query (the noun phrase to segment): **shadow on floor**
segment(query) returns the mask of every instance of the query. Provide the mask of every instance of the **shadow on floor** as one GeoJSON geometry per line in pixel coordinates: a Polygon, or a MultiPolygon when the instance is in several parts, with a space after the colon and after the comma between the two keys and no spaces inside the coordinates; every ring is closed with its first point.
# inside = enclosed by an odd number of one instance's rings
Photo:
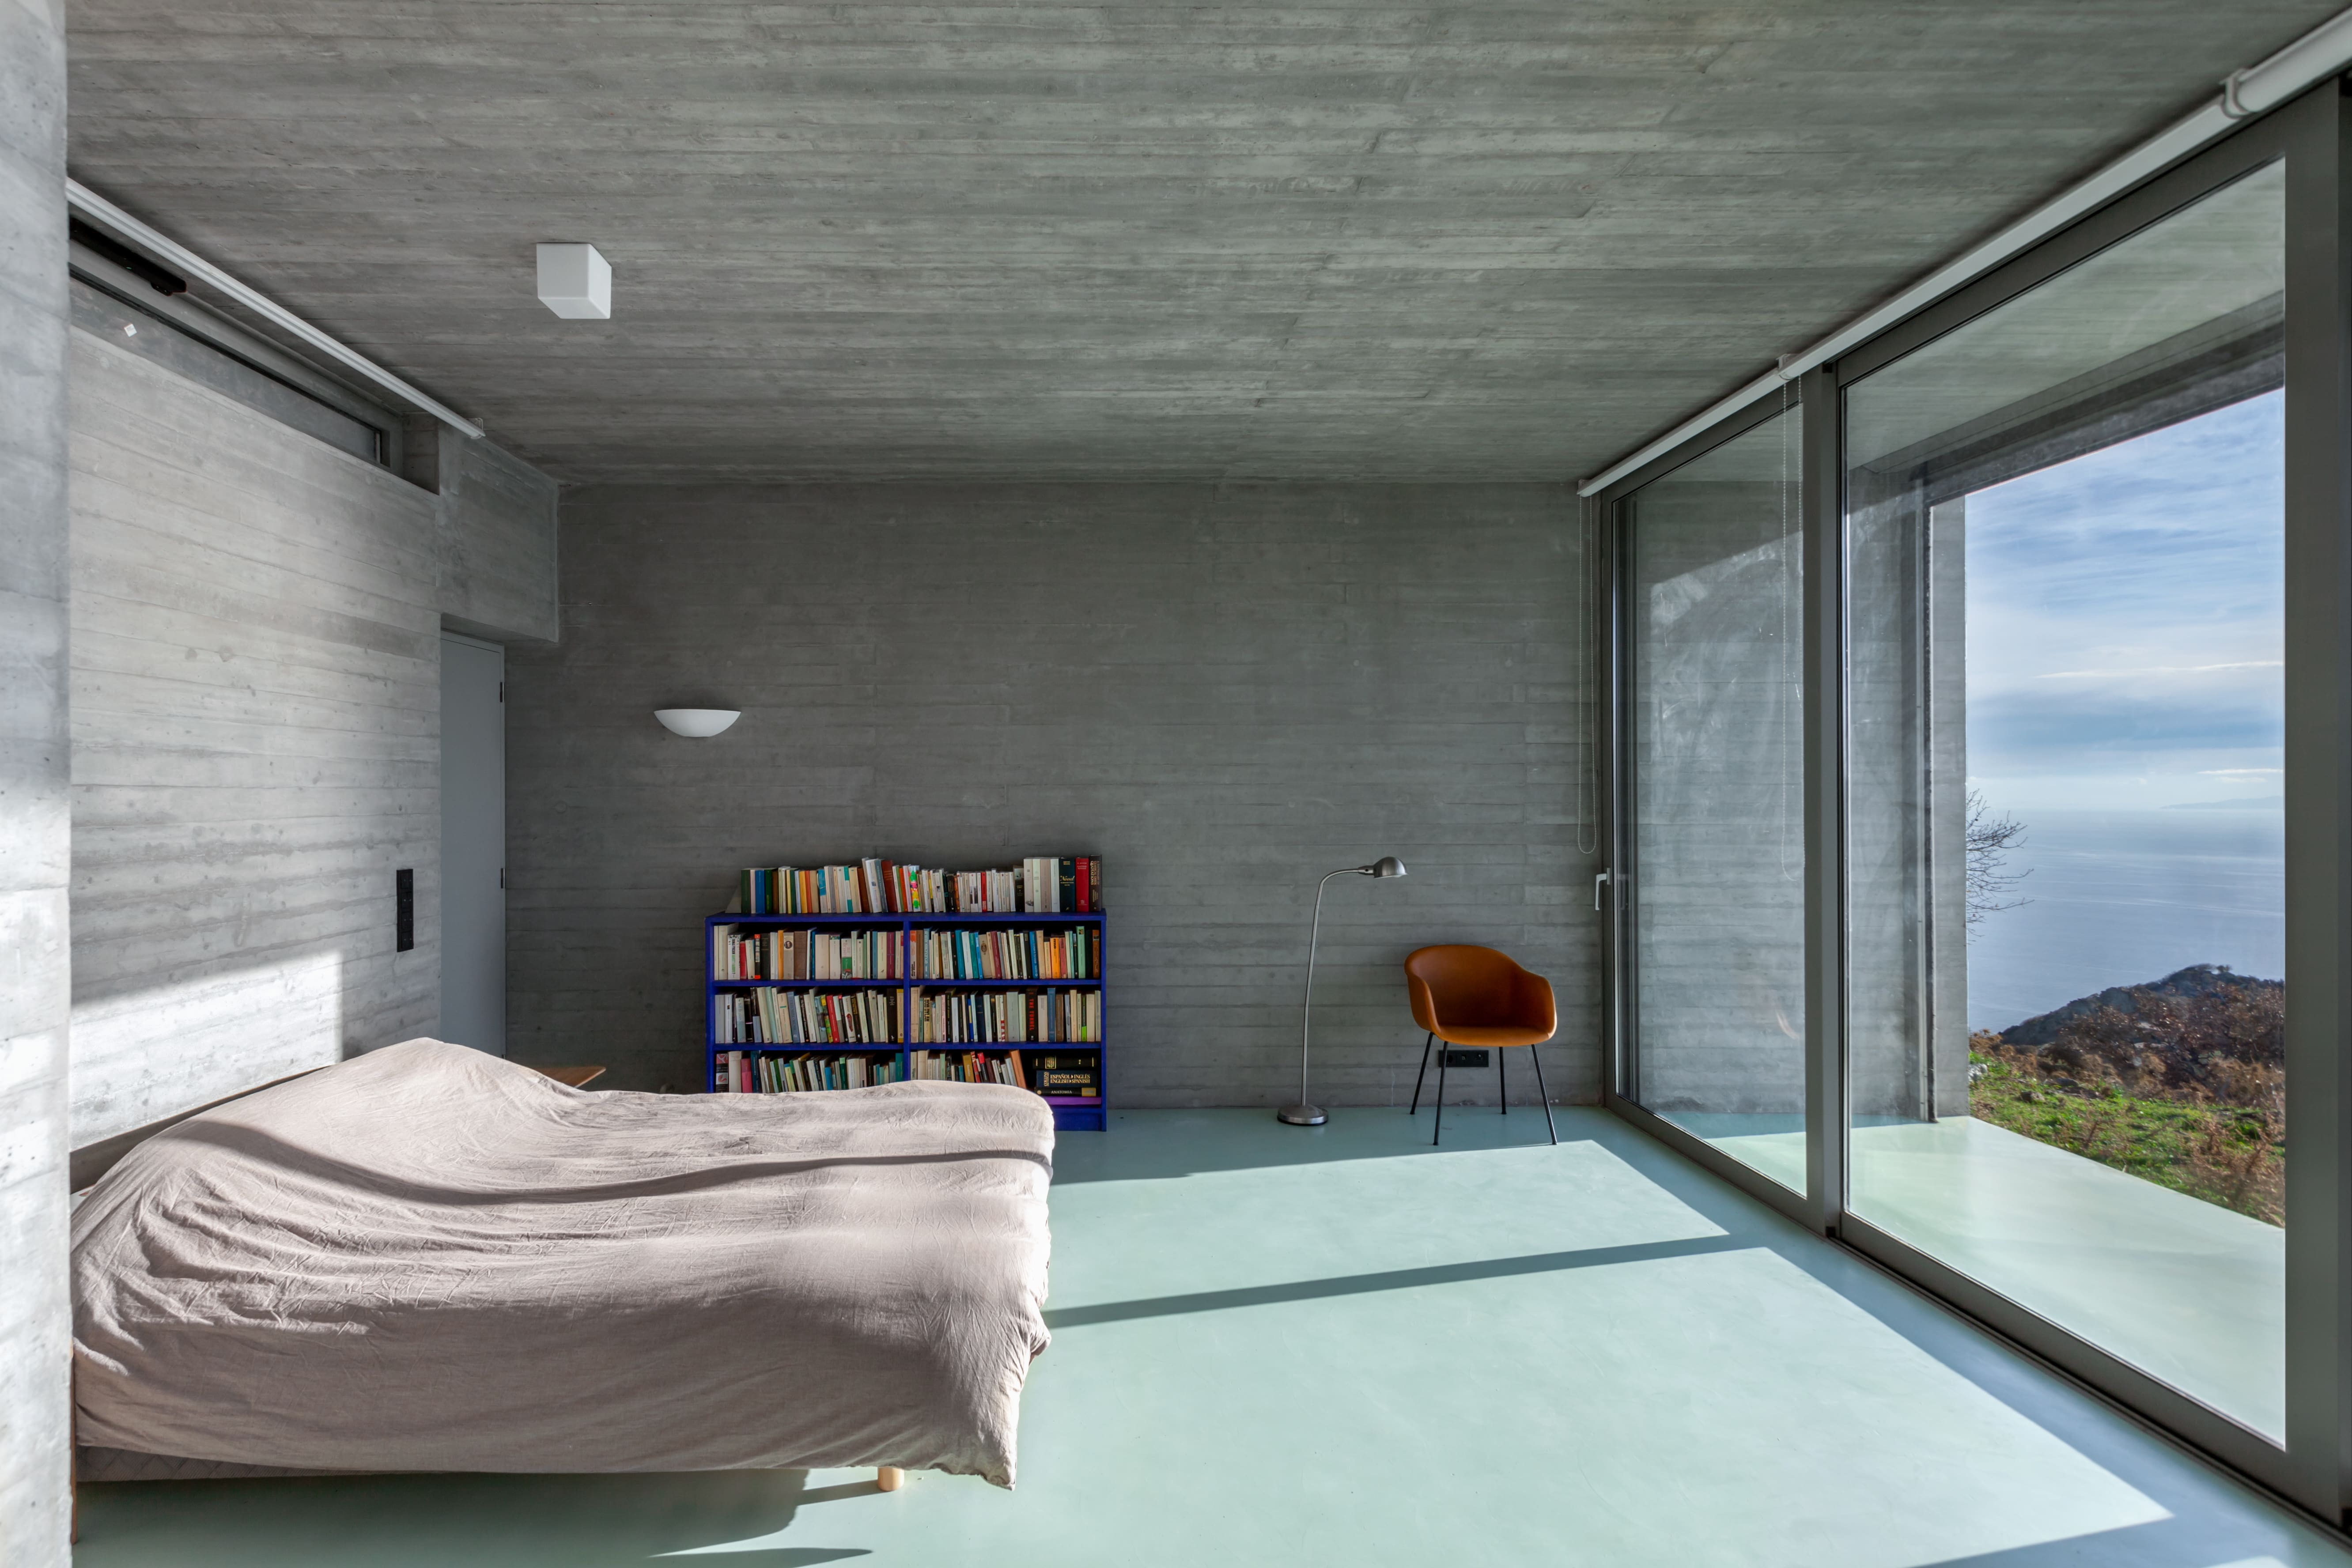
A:
{"type": "Polygon", "coordinates": [[[1055,1330],[1182,1313],[1252,1307],[1601,1266],[1747,1248],[1755,1243],[1732,1237],[1717,1237],[1585,1249],[1365,1274],[1257,1287],[1130,1300],[1045,1311],[1047,1326],[1055,1330]]]}
{"type": "Polygon", "coordinates": [[[82,1488],[82,1534],[74,1557],[80,1568],[122,1560],[199,1568],[405,1568],[429,1562],[493,1562],[519,1568],[619,1568],[669,1557],[690,1560],[712,1554],[742,1568],[810,1568],[870,1554],[859,1546],[758,1547],[817,1504],[876,1493],[872,1482],[810,1489],[803,1469],[651,1475],[448,1475],[122,1483],[82,1488]],[[256,1509],[271,1521],[266,1533],[250,1527],[256,1509]]]}
{"type": "MultiPolygon", "coordinates": [[[[1433,1114],[1426,1103],[1416,1116],[1399,1107],[1340,1108],[1323,1127],[1291,1127],[1276,1122],[1273,1110],[1212,1110],[1112,1113],[1107,1132],[1066,1132],[1056,1137],[1055,1181],[1058,1184],[1111,1180],[1156,1180],[1219,1172],[1415,1155],[1434,1156],[1550,1142],[1540,1105],[1518,1106],[1505,1114],[1491,1107],[1448,1106],[1442,1143],[1432,1146],[1433,1114]],[[1266,1127],[1281,1128],[1276,1139],[1265,1137],[1266,1127]]],[[[1561,1119],[1558,1132],[1563,1143],[1579,1135],[1561,1119]]],[[[1573,1108],[1554,1106],[1556,1119],[1573,1108]]]]}
{"type": "MultiPolygon", "coordinates": [[[[2271,1568],[2279,1559],[2245,1557],[2243,1526],[2234,1523],[2227,1530],[2216,1528],[2209,1519],[2176,1518],[2099,1533],[1925,1564],[1920,1568],[2271,1568]]],[[[2291,1555],[2285,1562],[2302,1561],[2291,1555]]]]}

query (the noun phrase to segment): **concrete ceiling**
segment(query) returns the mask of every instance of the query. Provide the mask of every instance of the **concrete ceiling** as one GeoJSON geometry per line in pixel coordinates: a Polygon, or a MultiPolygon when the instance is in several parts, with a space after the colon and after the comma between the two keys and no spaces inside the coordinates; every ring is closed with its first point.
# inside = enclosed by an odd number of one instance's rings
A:
{"type": "Polygon", "coordinates": [[[2339,0],[1851,0],[1382,5],[512,4],[467,0],[71,0],[70,163],[77,177],[488,425],[496,438],[564,479],[898,478],[1564,479],[1588,473],[2210,96],[2216,81],[2332,15],[2339,0]],[[615,268],[612,321],[560,321],[533,298],[534,245],[593,240],[615,268]]]}

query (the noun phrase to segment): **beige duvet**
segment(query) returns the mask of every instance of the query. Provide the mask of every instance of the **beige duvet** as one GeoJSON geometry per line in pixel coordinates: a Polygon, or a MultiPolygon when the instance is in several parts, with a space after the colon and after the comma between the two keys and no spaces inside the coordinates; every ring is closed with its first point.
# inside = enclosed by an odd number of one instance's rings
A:
{"type": "Polygon", "coordinates": [[[377,1051],[191,1119],[140,1145],[82,1202],[73,1227],[79,1440],[87,1445],[260,1466],[371,1470],[605,1471],[888,1465],[1014,1479],[1017,1400],[1031,1360],[1044,1349],[1052,1114],[1037,1097],[1012,1088],[924,1081],[815,1095],[674,1096],[578,1090],[469,1048],[422,1038],[377,1051]]]}

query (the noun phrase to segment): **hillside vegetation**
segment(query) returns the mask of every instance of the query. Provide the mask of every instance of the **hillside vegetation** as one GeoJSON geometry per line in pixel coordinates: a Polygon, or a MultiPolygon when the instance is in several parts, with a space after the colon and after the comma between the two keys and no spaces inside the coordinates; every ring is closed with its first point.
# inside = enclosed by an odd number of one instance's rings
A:
{"type": "Polygon", "coordinates": [[[2273,1225],[2284,1224],[2284,984],[2238,974],[2223,966],[2197,965],[2141,986],[2113,988],[2003,1030],[1971,1036],[1971,1108],[1978,1118],[2273,1225]]]}

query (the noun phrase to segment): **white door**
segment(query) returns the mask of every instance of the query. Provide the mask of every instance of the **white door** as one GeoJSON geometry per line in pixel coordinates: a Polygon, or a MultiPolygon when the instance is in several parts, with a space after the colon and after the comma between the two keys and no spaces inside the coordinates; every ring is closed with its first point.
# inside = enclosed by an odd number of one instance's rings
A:
{"type": "Polygon", "coordinates": [[[444,633],[442,686],[441,1018],[439,1037],[499,1055],[505,1055],[506,1011],[503,650],[496,645],[444,633]]]}

